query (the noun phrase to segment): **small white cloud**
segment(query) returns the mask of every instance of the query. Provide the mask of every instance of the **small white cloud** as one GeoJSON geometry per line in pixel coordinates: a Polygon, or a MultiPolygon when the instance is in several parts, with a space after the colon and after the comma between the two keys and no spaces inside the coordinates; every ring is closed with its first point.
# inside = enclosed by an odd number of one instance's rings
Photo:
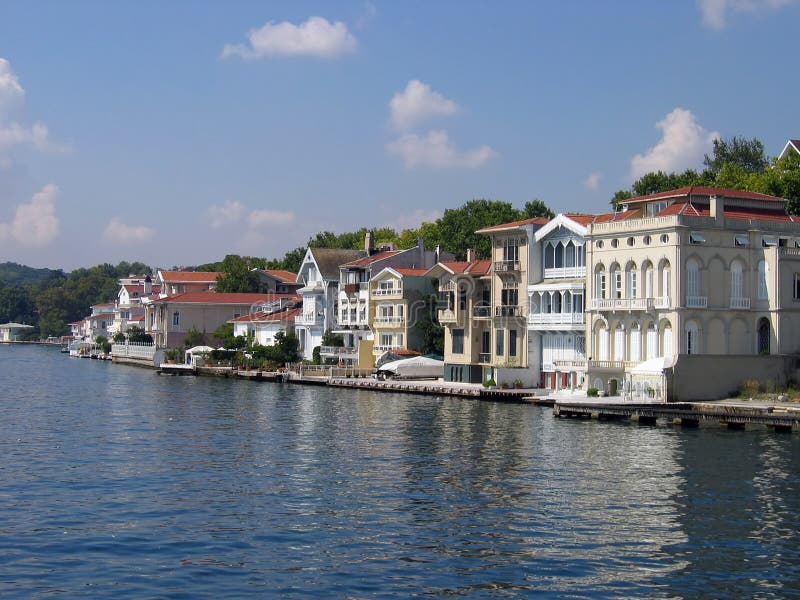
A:
{"type": "Polygon", "coordinates": [[[321,17],[313,16],[298,26],[288,22],[275,23],[269,22],[259,29],[250,30],[247,35],[248,44],[224,45],[221,58],[238,56],[244,59],[255,59],[282,56],[314,56],[324,58],[333,58],[355,51],[357,42],[344,23],[338,21],[332,23],[321,17]]]}
{"type": "Polygon", "coordinates": [[[246,210],[245,205],[238,201],[232,200],[227,200],[223,206],[212,206],[207,209],[207,213],[210,220],[210,223],[213,228],[218,228],[237,223],[243,216],[246,210]]]}
{"type": "Polygon", "coordinates": [[[0,57],[0,123],[10,113],[15,110],[24,103],[25,91],[19,82],[18,78],[11,68],[9,61],[0,57]]]}
{"type": "Polygon", "coordinates": [[[695,167],[700,164],[704,155],[712,149],[713,141],[719,137],[718,132],[709,132],[697,123],[695,116],[688,110],[676,108],[662,120],[655,124],[663,132],[662,139],[645,153],[636,155],[632,158],[629,176],[632,182],[646,173],[656,171],[673,172],[695,167]]]}
{"type": "Polygon", "coordinates": [[[391,122],[392,126],[398,130],[406,130],[429,118],[440,116],[447,116],[455,114],[459,109],[458,105],[453,101],[432,90],[430,86],[417,80],[410,80],[403,91],[395,94],[390,102],[391,122]]]}
{"type": "Polygon", "coordinates": [[[0,240],[11,240],[26,246],[44,246],[58,236],[60,229],[60,222],[55,211],[55,205],[60,188],[53,184],[49,184],[33,196],[30,203],[18,205],[16,209],[14,218],[11,223],[0,223],[0,240]]]}
{"type": "Polygon", "coordinates": [[[438,209],[427,210],[425,209],[416,209],[411,212],[397,215],[392,220],[384,225],[398,232],[408,229],[417,229],[424,222],[433,223],[443,215],[443,211],[438,209]]]}
{"type": "Polygon", "coordinates": [[[757,13],[780,9],[797,2],[797,0],[698,0],[702,15],[704,24],[714,29],[723,29],[727,23],[727,18],[730,13],[757,13]]]}
{"type": "Polygon", "coordinates": [[[601,172],[593,172],[588,176],[584,182],[584,187],[589,190],[598,190],[602,176],[601,172]]]}
{"type": "Polygon", "coordinates": [[[103,232],[103,239],[106,243],[125,244],[131,244],[145,242],[153,238],[155,232],[152,228],[141,225],[127,225],[118,217],[113,217],[103,232]]]}
{"type": "Polygon", "coordinates": [[[427,136],[421,137],[415,134],[406,134],[385,146],[388,152],[400,157],[407,168],[421,167],[442,168],[477,168],[484,165],[497,155],[493,149],[485,145],[473,150],[462,152],[458,151],[449,139],[447,132],[439,130],[429,132],[427,136]]]}
{"type": "Polygon", "coordinates": [[[252,228],[260,228],[274,226],[280,226],[287,225],[295,221],[296,215],[292,212],[287,211],[265,210],[253,210],[248,217],[248,225],[252,228]]]}

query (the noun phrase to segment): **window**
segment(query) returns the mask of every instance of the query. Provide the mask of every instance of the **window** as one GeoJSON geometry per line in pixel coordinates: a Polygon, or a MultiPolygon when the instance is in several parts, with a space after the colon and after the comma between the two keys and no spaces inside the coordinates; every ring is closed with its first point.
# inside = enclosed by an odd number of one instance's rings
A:
{"type": "Polygon", "coordinates": [[[643,238],[643,244],[646,245],[650,245],[651,243],[651,236],[649,235],[645,235],[643,238]]]}
{"type": "Polygon", "coordinates": [[[687,296],[696,297],[701,295],[699,263],[693,259],[690,259],[687,263],[686,271],[687,279],[687,296]]]}
{"type": "Polygon", "coordinates": [[[603,248],[604,244],[602,240],[598,240],[597,242],[596,240],[596,247],[599,248],[603,248]]]}
{"type": "Polygon", "coordinates": [[[452,354],[464,354],[464,329],[452,329],[452,354]]]}
{"type": "Polygon", "coordinates": [[[501,304],[504,306],[518,306],[518,289],[503,289],[501,292],[501,304]]]}
{"type": "Polygon", "coordinates": [[[619,299],[623,297],[623,279],[622,272],[618,269],[613,272],[613,298],[619,299]]]}
{"type": "Polygon", "coordinates": [[[628,237],[626,241],[627,245],[630,246],[634,246],[635,243],[635,239],[632,237],[628,237]]]}
{"type": "Polygon", "coordinates": [[[744,234],[735,235],[734,242],[736,247],[745,247],[749,246],[749,239],[748,235],[744,234]]]}
{"type": "Polygon", "coordinates": [[[736,260],[731,266],[731,298],[744,298],[743,277],[743,269],[741,263],[736,260]]]}
{"type": "Polygon", "coordinates": [[[517,357],[517,330],[513,329],[509,331],[509,357],[517,357]]]}
{"type": "Polygon", "coordinates": [[[689,236],[691,244],[702,244],[706,243],[706,239],[704,235],[699,232],[690,232],[689,236]]]}
{"type": "Polygon", "coordinates": [[[686,323],[686,353],[691,355],[699,353],[699,334],[697,324],[693,320],[686,323]]]}
{"type": "Polygon", "coordinates": [[[660,241],[665,244],[669,242],[669,238],[668,234],[662,234],[660,237],[660,241]]]}
{"type": "Polygon", "coordinates": [[[596,284],[595,297],[601,299],[606,297],[607,287],[606,274],[603,272],[601,272],[596,274],[596,284]]]}
{"type": "Polygon", "coordinates": [[[495,355],[499,357],[504,355],[504,330],[497,330],[495,333],[495,344],[496,342],[495,355]]]}
{"type": "Polygon", "coordinates": [[[466,310],[467,306],[467,287],[462,284],[459,288],[459,301],[458,306],[459,310],[466,310]]]}
{"type": "Polygon", "coordinates": [[[618,324],[614,333],[614,361],[625,361],[625,331],[621,324],[618,324]]]}
{"type": "Polygon", "coordinates": [[[390,334],[381,334],[380,337],[380,346],[383,347],[388,347],[392,346],[392,335],[390,334]]]}
{"type": "Polygon", "coordinates": [[[482,335],[481,354],[489,354],[491,351],[490,345],[491,341],[491,335],[489,331],[482,331],[482,335]]]}
{"type": "Polygon", "coordinates": [[[628,298],[637,298],[638,287],[637,286],[637,272],[634,267],[627,272],[628,280],[628,298]]]}
{"type": "Polygon", "coordinates": [[[800,273],[794,273],[793,290],[793,300],[800,301],[800,273]]]}
{"type": "Polygon", "coordinates": [[[617,239],[612,239],[611,241],[611,245],[613,248],[617,248],[619,243],[617,239]]]}
{"type": "Polygon", "coordinates": [[[762,236],[762,247],[773,247],[778,245],[778,238],[775,236],[762,236]]]}
{"type": "Polygon", "coordinates": [[[508,238],[503,240],[503,261],[509,263],[517,262],[519,259],[519,253],[518,240],[513,238],[508,238]]]}
{"type": "Polygon", "coordinates": [[[648,326],[646,338],[647,346],[647,358],[649,359],[654,358],[658,356],[658,345],[657,332],[654,324],[652,323],[648,326]]]}
{"type": "Polygon", "coordinates": [[[768,299],[768,288],[767,284],[768,270],[768,266],[765,261],[761,260],[758,264],[758,298],[762,300],[768,299]]]}
{"type": "Polygon", "coordinates": [[[173,313],[172,320],[172,324],[177,327],[180,326],[180,313],[176,311],[173,313]]]}

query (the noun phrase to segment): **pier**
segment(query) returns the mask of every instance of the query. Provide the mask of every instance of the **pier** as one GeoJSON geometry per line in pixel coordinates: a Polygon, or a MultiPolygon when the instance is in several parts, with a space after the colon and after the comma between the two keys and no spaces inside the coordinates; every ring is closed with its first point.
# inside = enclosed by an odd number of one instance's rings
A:
{"type": "MultiPolygon", "coordinates": [[[[698,427],[702,424],[711,424],[718,425],[734,430],[742,430],[749,426],[765,426],[773,429],[777,432],[789,432],[800,429],[800,406],[794,406],[783,403],[761,403],[755,404],[732,401],[685,403],[662,403],[642,404],[565,400],[554,400],[553,405],[553,416],[559,418],[582,418],[587,419],[628,421],[634,423],[655,425],[658,421],[689,428],[698,427]]],[[[548,400],[540,400],[536,404],[545,404],[548,400]]]]}

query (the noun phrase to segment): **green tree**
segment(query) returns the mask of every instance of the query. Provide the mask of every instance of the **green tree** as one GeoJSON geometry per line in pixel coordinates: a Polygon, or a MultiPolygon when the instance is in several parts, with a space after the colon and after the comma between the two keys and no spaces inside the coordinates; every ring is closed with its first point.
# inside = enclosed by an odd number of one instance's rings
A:
{"type": "Polygon", "coordinates": [[[768,160],[764,153],[764,144],[756,138],[749,139],[735,136],[728,140],[719,138],[714,140],[712,155],[705,155],[704,164],[715,177],[727,165],[732,164],[737,166],[746,173],[756,173],[763,172],[768,165],[768,160]]]}
{"type": "Polygon", "coordinates": [[[249,257],[242,257],[238,255],[227,255],[222,262],[221,269],[223,273],[217,280],[216,289],[218,292],[229,293],[254,293],[260,291],[261,281],[259,275],[254,269],[263,268],[263,261],[258,265],[258,261],[249,257]]]}
{"type": "Polygon", "coordinates": [[[533,199],[533,200],[526,202],[522,211],[522,218],[525,219],[540,217],[545,217],[549,219],[555,218],[555,214],[545,203],[545,202],[539,199],[533,199]]]}
{"type": "Polygon", "coordinates": [[[188,349],[197,346],[206,345],[206,335],[205,331],[201,332],[197,328],[193,326],[188,332],[184,340],[184,346],[188,349]]]}
{"type": "Polygon", "coordinates": [[[468,202],[458,209],[446,209],[442,217],[437,220],[439,242],[443,249],[453,253],[459,261],[465,259],[467,249],[474,248],[478,257],[483,258],[489,258],[491,251],[491,241],[488,236],[475,234],[476,231],[486,227],[519,220],[521,216],[519,211],[508,202],[482,199],[477,199],[468,202]]]}
{"type": "Polygon", "coordinates": [[[153,343],[153,339],[151,335],[146,333],[144,329],[140,327],[136,326],[132,326],[127,329],[126,333],[129,343],[153,343]]]}

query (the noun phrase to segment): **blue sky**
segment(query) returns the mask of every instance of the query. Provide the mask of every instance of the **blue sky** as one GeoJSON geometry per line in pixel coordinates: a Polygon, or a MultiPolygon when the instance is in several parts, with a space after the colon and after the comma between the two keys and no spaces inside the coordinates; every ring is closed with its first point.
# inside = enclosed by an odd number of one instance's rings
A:
{"type": "Polygon", "coordinates": [[[603,212],[613,192],[647,170],[699,167],[715,136],[759,137],[771,156],[779,153],[788,137],[800,137],[798,113],[797,40],[800,6],[797,0],[747,0],[503,2],[346,2],[134,2],[6,0],[0,4],[0,259],[66,269],[122,260],[141,260],[154,266],[189,265],[221,259],[227,253],[279,257],[319,230],[350,231],[363,226],[413,227],[475,197],[507,200],[518,206],[539,197],[555,211],[603,212]]]}

